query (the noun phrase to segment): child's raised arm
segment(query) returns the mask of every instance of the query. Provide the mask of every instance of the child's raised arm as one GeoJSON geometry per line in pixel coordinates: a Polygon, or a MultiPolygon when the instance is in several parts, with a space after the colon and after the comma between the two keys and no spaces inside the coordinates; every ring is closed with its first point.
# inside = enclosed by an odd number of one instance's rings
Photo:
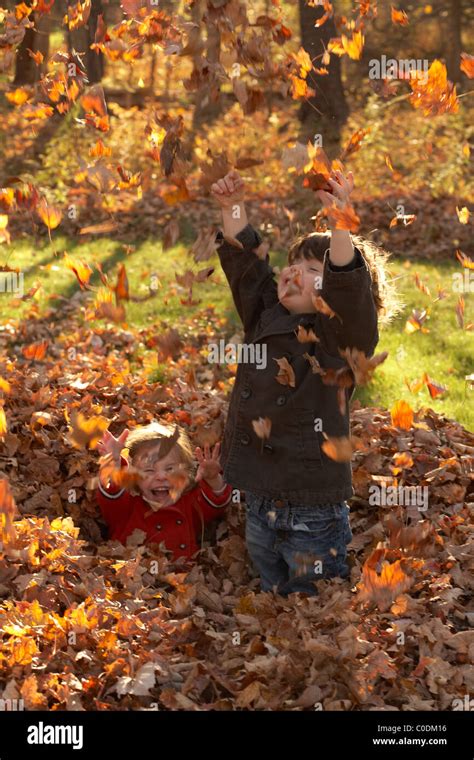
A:
{"type": "MultiPolygon", "coordinates": [[[[234,302],[246,333],[254,328],[263,310],[278,302],[277,289],[272,269],[269,264],[267,256],[260,258],[255,252],[263,241],[258,232],[249,224],[243,201],[244,195],[244,186],[239,174],[234,170],[212,185],[211,191],[222,209],[224,235],[218,250],[219,259],[231,289],[234,302]]],[[[219,232],[221,239],[223,232],[219,232]]]]}
{"type": "Polygon", "coordinates": [[[244,182],[236,170],[232,170],[223,178],[219,180],[211,186],[211,191],[219,204],[222,212],[224,235],[234,239],[238,233],[247,226],[248,221],[244,203],[244,182]]]}

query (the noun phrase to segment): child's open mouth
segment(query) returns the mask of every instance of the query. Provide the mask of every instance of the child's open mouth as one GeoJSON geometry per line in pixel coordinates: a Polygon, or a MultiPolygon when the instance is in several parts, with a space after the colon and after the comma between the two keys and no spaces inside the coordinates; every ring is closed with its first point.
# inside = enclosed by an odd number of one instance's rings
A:
{"type": "Polygon", "coordinates": [[[166,498],[169,494],[169,488],[167,487],[156,487],[158,488],[150,489],[150,493],[152,494],[154,498],[158,499],[162,499],[166,498]]]}

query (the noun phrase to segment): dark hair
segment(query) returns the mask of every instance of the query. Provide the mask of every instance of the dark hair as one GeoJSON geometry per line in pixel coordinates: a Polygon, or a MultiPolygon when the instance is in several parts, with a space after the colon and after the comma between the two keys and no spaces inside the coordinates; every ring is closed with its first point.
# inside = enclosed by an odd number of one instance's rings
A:
{"type": "MultiPolygon", "coordinates": [[[[381,323],[387,323],[401,310],[401,304],[396,290],[388,275],[388,261],[390,254],[375,243],[357,235],[353,235],[352,240],[355,247],[359,249],[367,265],[372,281],[372,290],[375,304],[381,323]]],[[[301,259],[315,259],[323,263],[326,253],[330,249],[331,238],[330,233],[318,232],[311,232],[300,236],[291,244],[288,254],[288,264],[291,265],[301,259]]]]}

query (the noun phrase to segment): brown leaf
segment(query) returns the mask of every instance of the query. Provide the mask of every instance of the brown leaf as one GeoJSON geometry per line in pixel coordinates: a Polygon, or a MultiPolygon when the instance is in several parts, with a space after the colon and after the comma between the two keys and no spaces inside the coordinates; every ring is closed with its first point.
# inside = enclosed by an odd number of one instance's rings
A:
{"type": "Polygon", "coordinates": [[[286,357],[278,359],[273,359],[278,363],[279,369],[276,379],[280,384],[284,385],[288,385],[291,387],[295,387],[296,383],[294,370],[289,363],[286,357]]]}

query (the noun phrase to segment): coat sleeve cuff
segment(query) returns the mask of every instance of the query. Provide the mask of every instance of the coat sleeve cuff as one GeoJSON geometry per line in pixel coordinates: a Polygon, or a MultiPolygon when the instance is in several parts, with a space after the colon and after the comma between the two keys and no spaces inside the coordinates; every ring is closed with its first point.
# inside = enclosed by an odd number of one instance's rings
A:
{"type": "MultiPolygon", "coordinates": [[[[261,236],[249,222],[235,237],[243,246],[244,250],[249,251],[253,251],[254,249],[259,247],[263,240],[261,236]]],[[[220,251],[228,247],[231,250],[241,250],[225,240],[223,231],[219,230],[216,235],[216,242],[219,246],[220,251]]]]}
{"type": "Polygon", "coordinates": [[[354,259],[350,264],[342,268],[335,267],[331,263],[329,257],[329,253],[326,253],[324,261],[323,284],[321,294],[324,298],[326,293],[335,290],[350,290],[370,283],[370,274],[366,263],[358,249],[356,249],[354,259]]]}
{"type": "Polygon", "coordinates": [[[222,491],[216,492],[208,485],[206,481],[202,480],[199,484],[201,489],[202,494],[206,501],[214,508],[222,508],[228,505],[231,499],[232,491],[231,486],[226,484],[222,491]]]}
{"type": "Polygon", "coordinates": [[[341,266],[334,265],[329,258],[329,271],[340,272],[348,272],[358,268],[363,267],[365,263],[361,253],[358,248],[354,248],[354,256],[351,262],[345,265],[341,266]]]}

